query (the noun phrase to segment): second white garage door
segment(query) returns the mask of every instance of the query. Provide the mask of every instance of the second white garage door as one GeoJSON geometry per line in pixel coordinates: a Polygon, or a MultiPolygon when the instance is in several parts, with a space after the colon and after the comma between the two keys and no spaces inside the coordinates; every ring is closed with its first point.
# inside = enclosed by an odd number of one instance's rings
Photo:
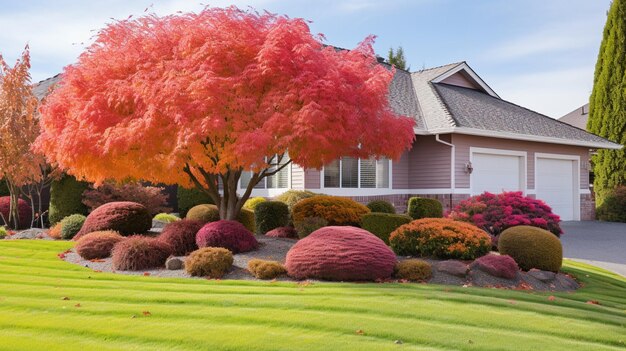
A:
{"type": "Polygon", "coordinates": [[[523,162],[524,158],[522,156],[474,152],[472,155],[472,161],[473,171],[471,175],[471,190],[473,195],[480,194],[486,191],[493,193],[500,193],[504,191],[520,191],[525,187],[523,175],[523,162]]]}
{"type": "Polygon", "coordinates": [[[577,166],[577,161],[568,159],[546,158],[538,158],[536,160],[536,177],[535,181],[536,187],[536,198],[544,201],[552,208],[553,212],[560,216],[562,220],[576,220],[579,216],[575,215],[578,208],[576,197],[578,183],[575,179],[578,177],[577,166]]]}

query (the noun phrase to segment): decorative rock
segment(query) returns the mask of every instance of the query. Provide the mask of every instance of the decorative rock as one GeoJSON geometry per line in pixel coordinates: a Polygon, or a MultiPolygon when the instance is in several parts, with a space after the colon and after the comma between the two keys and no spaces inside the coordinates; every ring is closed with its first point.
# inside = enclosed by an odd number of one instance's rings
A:
{"type": "Polygon", "coordinates": [[[165,263],[166,269],[171,270],[179,270],[183,268],[184,264],[183,260],[179,258],[175,257],[169,257],[165,263]]]}
{"type": "Polygon", "coordinates": [[[160,229],[165,227],[168,223],[166,222],[154,219],[152,219],[152,228],[156,228],[160,229]]]}
{"type": "Polygon", "coordinates": [[[519,273],[519,268],[514,259],[506,255],[488,254],[477,259],[470,265],[470,269],[479,269],[495,277],[507,279],[513,279],[517,277],[519,273]]]}
{"type": "Polygon", "coordinates": [[[448,274],[458,277],[463,278],[467,275],[469,269],[468,265],[460,261],[456,260],[448,260],[437,263],[437,270],[442,272],[448,274]]]}
{"type": "Polygon", "coordinates": [[[40,228],[31,228],[18,232],[10,237],[10,239],[39,239],[43,238],[47,236],[45,230],[40,228]]]}
{"type": "Polygon", "coordinates": [[[371,281],[391,278],[397,259],[392,250],[380,239],[367,231],[360,228],[345,226],[329,226],[317,230],[305,238],[296,243],[287,254],[285,264],[289,275],[297,279],[318,279],[338,281],[371,281]]]}
{"type": "Polygon", "coordinates": [[[528,271],[528,275],[532,276],[534,278],[546,283],[549,282],[553,281],[556,277],[557,274],[553,272],[549,271],[545,271],[536,269],[530,269],[532,270],[528,271]]]}
{"type": "Polygon", "coordinates": [[[507,279],[494,276],[480,269],[471,269],[468,275],[468,280],[471,286],[485,287],[508,288],[516,288],[519,284],[520,279],[518,279],[520,275],[515,279],[507,279]]]}
{"type": "Polygon", "coordinates": [[[292,227],[279,227],[267,232],[265,235],[269,237],[280,238],[298,238],[296,230],[292,227]]]}
{"type": "Polygon", "coordinates": [[[554,282],[557,287],[561,287],[561,289],[566,290],[575,290],[579,288],[581,286],[574,279],[567,275],[563,274],[556,274],[556,276],[554,282]]]}

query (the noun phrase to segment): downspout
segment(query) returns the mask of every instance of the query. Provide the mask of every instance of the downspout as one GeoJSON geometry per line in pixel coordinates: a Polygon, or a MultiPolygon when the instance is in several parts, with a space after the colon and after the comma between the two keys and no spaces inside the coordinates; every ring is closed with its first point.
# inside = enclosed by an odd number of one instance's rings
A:
{"type": "Polygon", "coordinates": [[[451,180],[450,184],[451,188],[451,193],[449,197],[449,208],[452,209],[452,196],[455,192],[455,145],[451,143],[444,141],[440,139],[440,134],[435,134],[435,139],[437,142],[448,146],[451,147],[451,167],[450,172],[451,180]]]}

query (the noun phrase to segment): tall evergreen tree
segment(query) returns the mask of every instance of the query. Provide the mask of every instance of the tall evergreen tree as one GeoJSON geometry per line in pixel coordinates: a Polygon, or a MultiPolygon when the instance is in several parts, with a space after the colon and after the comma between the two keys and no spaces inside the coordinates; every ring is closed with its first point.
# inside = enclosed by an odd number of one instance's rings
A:
{"type": "MultiPolygon", "coordinates": [[[[590,101],[590,112],[587,129],[594,133],[621,144],[626,145],[626,0],[614,0],[607,14],[607,20],[595,70],[594,85],[590,101]]],[[[619,185],[626,185],[626,149],[619,150],[599,150],[597,154],[593,159],[594,163],[595,179],[594,186],[596,193],[598,206],[602,203],[607,192],[619,185]]]]}
{"type": "Polygon", "coordinates": [[[394,52],[394,48],[390,48],[388,54],[388,62],[396,67],[400,69],[407,70],[411,69],[407,65],[406,60],[404,56],[403,48],[401,46],[396,50],[394,52]]]}

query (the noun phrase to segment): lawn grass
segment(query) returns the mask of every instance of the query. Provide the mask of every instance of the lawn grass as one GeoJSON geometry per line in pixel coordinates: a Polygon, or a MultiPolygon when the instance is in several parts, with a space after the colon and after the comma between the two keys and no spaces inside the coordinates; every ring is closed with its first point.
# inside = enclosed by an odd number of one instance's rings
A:
{"type": "Polygon", "coordinates": [[[345,350],[624,350],[626,346],[626,279],[594,267],[574,262],[567,262],[566,270],[580,278],[586,287],[575,293],[541,293],[419,284],[371,284],[321,283],[309,284],[233,281],[209,281],[201,279],[172,279],[99,273],[60,260],[56,255],[70,247],[73,243],[42,241],[0,241],[0,350],[345,350]],[[599,305],[586,303],[591,300],[598,301],[599,305]]]}

